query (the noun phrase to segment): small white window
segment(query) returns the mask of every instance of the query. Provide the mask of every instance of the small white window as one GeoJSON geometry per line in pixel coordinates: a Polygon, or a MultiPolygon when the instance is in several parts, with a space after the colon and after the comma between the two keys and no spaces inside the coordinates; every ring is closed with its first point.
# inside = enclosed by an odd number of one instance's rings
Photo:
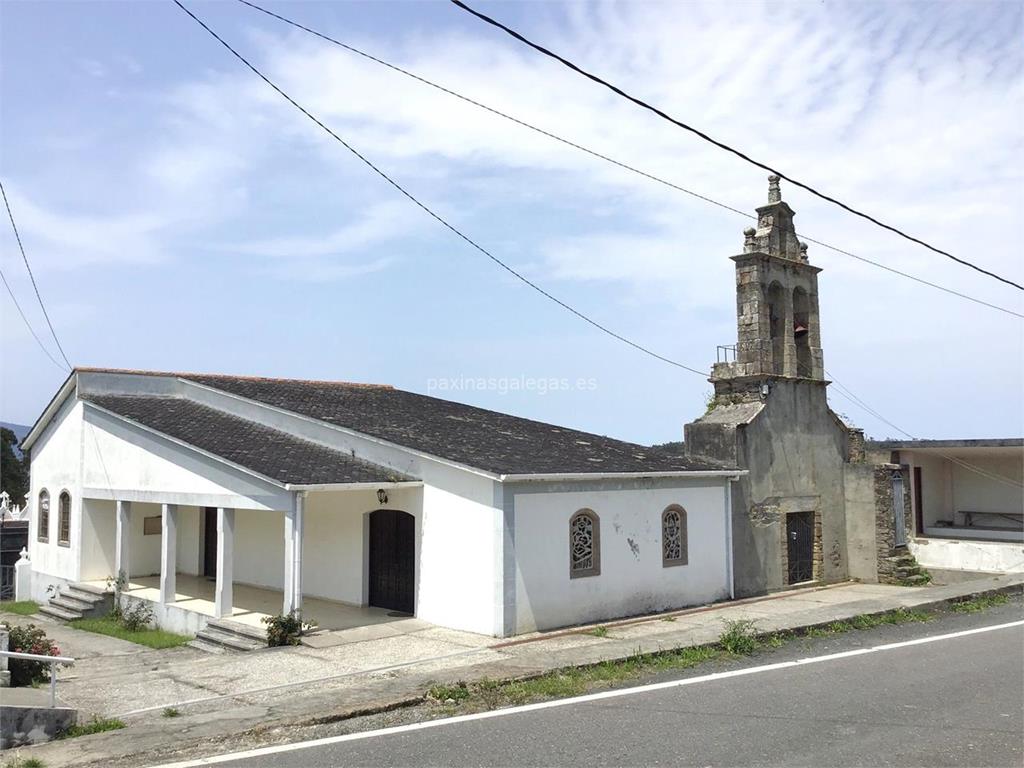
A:
{"type": "Polygon", "coordinates": [[[50,497],[48,491],[44,489],[39,492],[38,505],[37,528],[37,539],[41,542],[49,542],[50,497]]]}

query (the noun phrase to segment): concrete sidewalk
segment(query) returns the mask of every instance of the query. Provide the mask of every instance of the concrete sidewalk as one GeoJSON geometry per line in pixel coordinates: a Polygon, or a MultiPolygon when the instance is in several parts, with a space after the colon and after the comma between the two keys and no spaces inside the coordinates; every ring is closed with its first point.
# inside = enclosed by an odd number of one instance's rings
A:
{"type": "MultiPolygon", "coordinates": [[[[850,583],[782,593],[730,603],[604,624],[607,634],[598,638],[584,628],[519,637],[506,641],[433,627],[395,637],[385,637],[320,648],[302,647],[271,649],[248,654],[211,656],[185,648],[168,651],[144,651],[83,659],[59,688],[61,697],[80,709],[122,718],[129,729],[38,746],[24,750],[51,765],[73,766],[110,763],[147,764],[149,755],[254,729],[326,721],[420,702],[430,683],[526,677],[563,667],[624,658],[634,654],[714,643],[728,620],[753,619],[760,631],[797,629],[899,608],[925,607],[977,593],[1021,588],[1024,576],[1017,574],[931,587],[899,587],[850,583]],[[181,717],[163,718],[164,707],[178,708],[181,717]]],[[[64,637],[62,648],[74,656],[74,636],[64,637]]],[[[86,634],[61,627],[63,633],[86,634]]]]}

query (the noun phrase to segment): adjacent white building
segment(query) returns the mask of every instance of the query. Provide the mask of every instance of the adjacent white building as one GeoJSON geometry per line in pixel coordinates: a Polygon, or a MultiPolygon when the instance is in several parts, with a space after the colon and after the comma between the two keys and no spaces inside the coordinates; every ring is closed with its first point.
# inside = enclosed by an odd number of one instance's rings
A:
{"type": "Polygon", "coordinates": [[[1003,439],[921,440],[882,441],[869,444],[872,452],[889,455],[889,460],[909,467],[910,489],[914,537],[911,548],[919,562],[925,567],[988,572],[1024,572],[1024,441],[1020,438],[1003,439]]]}
{"type": "Polygon", "coordinates": [[[48,589],[87,581],[100,586],[122,574],[127,594],[150,603],[163,626],[198,631],[212,618],[252,621],[255,615],[315,608],[324,615],[345,614],[351,624],[378,611],[409,614],[434,624],[498,637],[727,599],[732,595],[730,483],[743,473],[736,468],[382,386],[342,383],[78,368],[64,383],[23,443],[32,460],[30,552],[34,598],[45,602],[48,589]]]}

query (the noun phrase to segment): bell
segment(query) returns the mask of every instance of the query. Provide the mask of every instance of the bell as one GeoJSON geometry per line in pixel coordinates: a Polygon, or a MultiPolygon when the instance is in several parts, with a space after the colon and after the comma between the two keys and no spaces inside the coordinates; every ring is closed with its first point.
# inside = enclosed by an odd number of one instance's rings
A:
{"type": "Polygon", "coordinates": [[[802,336],[807,334],[808,330],[805,326],[800,323],[794,323],[794,336],[802,336]]]}

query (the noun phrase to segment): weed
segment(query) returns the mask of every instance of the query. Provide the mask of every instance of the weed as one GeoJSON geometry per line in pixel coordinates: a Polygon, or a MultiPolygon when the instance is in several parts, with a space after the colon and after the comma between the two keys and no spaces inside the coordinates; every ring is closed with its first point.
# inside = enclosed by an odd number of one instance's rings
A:
{"type": "Polygon", "coordinates": [[[28,758],[15,758],[13,761],[5,762],[3,768],[45,768],[45,764],[41,759],[34,757],[30,757],[28,758]]]}
{"type": "Polygon", "coordinates": [[[61,734],[60,738],[71,738],[126,728],[125,722],[115,718],[101,718],[95,715],[92,720],[82,725],[76,725],[69,728],[61,734]]]}
{"type": "Polygon", "coordinates": [[[725,620],[725,630],[719,635],[719,644],[726,652],[736,655],[749,655],[756,651],[760,645],[756,631],[756,625],[753,620],[745,619],[725,620]]]}
{"type": "Polygon", "coordinates": [[[676,618],[678,617],[669,615],[662,618],[661,620],[667,622],[674,622],[678,619],[676,618]]]}
{"type": "Polygon", "coordinates": [[[598,626],[586,632],[586,634],[601,638],[608,636],[608,631],[607,627],[603,626],[598,626]]]}
{"type": "Polygon", "coordinates": [[[174,718],[179,717],[181,713],[180,710],[174,707],[165,707],[162,712],[162,716],[166,718],[174,718]]]}
{"type": "Polygon", "coordinates": [[[465,682],[460,681],[453,685],[448,685],[436,684],[430,687],[427,694],[429,698],[445,703],[450,701],[457,702],[467,699],[470,695],[469,689],[465,682]]]}
{"type": "Polygon", "coordinates": [[[950,607],[951,610],[958,613],[975,613],[980,612],[994,606],[1007,603],[1009,599],[1007,595],[1003,594],[993,594],[991,595],[983,595],[970,599],[966,599],[953,603],[950,607]]]}

